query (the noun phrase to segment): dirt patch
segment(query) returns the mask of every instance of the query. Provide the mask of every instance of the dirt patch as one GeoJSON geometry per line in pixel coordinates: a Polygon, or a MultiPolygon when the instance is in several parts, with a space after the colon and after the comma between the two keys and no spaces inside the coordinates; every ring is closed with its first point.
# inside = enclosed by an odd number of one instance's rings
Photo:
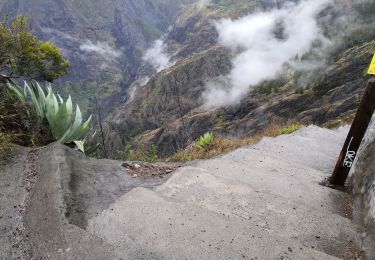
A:
{"type": "Polygon", "coordinates": [[[365,258],[364,252],[360,250],[357,246],[353,245],[350,245],[346,250],[343,257],[344,260],[364,260],[365,258]]]}
{"type": "Polygon", "coordinates": [[[169,175],[182,166],[182,164],[172,163],[157,163],[137,162],[124,162],[122,165],[126,170],[128,174],[130,174],[133,178],[140,177],[155,177],[157,176],[162,177],[165,175],[169,175]]]}

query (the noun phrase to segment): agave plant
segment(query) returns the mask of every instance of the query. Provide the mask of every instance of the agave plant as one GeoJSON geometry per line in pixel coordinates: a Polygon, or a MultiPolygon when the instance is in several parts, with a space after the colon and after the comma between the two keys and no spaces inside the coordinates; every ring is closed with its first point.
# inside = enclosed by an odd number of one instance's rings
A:
{"type": "MultiPolygon", "coordinates": [[[[83,122],[81,110],[77,104],[75,111],[73,111],[73,104],[70,95],[67,100],[63,100],[60,95],[55,95],[50,85],[47,88],[47,92],[45,92],[41,86],[36,82],[31,84],[31,86],[25,82],[25,87],[23,88],[19,85],[7,83],[7,88],[17,96],[22,102],[26,102],[30,96],[31,103],[37,115],[42,119],[47,119],[53,135],[56,140],[61,143],[66,144],[76,143],[77,147],[83,147],[86,143],[85,138],[92,126],[92,115],[84,122],[83,122]]],[[[85,149],[78,149],[84,153],[85,149]]],[[[97,148],[98,144],[93,146],[97,148]]]]}

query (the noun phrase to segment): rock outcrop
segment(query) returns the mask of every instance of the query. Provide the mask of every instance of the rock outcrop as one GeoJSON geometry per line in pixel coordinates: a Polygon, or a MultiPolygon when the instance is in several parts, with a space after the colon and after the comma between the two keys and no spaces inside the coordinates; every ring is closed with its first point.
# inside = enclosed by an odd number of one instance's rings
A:
{"type": "Polygon", "coordinates": [[[368,259],[372,259],[375,258],[375,247],[373,241],[375,241],[375,168],[375,117],[370,126],[360,149],[359,154],[356,160],[354,168],[351,173],[350,182],[355,199],[356,222],[366,225],[368,231],[365,240],[365,245],[368,250],[368,259]]]}

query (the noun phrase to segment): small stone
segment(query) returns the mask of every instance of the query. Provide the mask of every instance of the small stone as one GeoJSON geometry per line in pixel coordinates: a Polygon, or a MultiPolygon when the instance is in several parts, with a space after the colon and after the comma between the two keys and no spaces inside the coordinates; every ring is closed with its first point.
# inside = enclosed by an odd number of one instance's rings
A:
{"type": "Polygon", "coordinates": [[[137,178],[139,176],[137,174],[133,174],[132,178],[137,178]]]}

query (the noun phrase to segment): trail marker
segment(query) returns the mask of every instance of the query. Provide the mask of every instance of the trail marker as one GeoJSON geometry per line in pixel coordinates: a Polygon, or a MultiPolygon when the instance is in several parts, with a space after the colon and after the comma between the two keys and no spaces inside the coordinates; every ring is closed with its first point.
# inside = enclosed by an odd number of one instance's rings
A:
{"type": "MultiPolygon", "coordinates": [[[[347,178],[352,167],[362,141],[369,125],[375,110],[375,77],[372,77],[369,81],[355,118],[352,125],[347,138],[344,145],[333,173],[329,180],[332,185],[340,186],[344,186],[347,178]]],[[[375,58],[372,63],[373,68],[370,68],[369,73],[374,69],[373,73],[375,74],[375,58]]]]}
{"type": "Polygon", "coordinates": [[[368,74],[373,75],[375,75],[375,53],[374,56],[370,65],[368,72],[368,74]]]}
{"type": "MultiPolygon", "coordinates": [[[[332,185],[340,186],[344,186],[358,152],[360,146],[374,113],[375,109],[375,77],[372,77],[368,82],[365,92],[350,130],[341,153],[340,153],[338,161],[332,175],[329,180],[332,185]]],[[[368,74],[375,75],[375,54],[368,70],[368,74]]]]}

